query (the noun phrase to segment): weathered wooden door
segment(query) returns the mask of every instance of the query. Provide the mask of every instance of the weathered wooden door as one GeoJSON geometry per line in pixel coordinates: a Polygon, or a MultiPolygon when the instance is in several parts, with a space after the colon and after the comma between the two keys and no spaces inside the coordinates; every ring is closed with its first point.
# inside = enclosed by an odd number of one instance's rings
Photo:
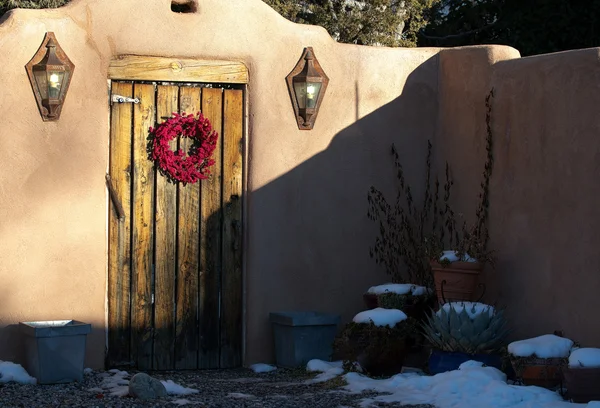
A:
{"type": "MultiPolygon", "coordinates": [[[[113,103],[111,107],[110,151],[110,173],[117,200],[121,202],[126,217],[120,221],[113,201],[109,204],[108,346],[107,361],[108,366],[130,365],[142,369],[162,370],[231,367],[242,365],[242,200],[243,90],[229,85],[222,85],[112,81],[112,94],[139,99],[139,103],[113,103]],[[209,179],[187,185],[171,183],[157,171],[147,152],[149,128],[171,116],[172,112],[195,113],[200,111],[209,119],[219,134],[219,143],[214,155],[216,161],[209,179]]],[[[189,139],[182,139],[172,144],[187,150],[189,139]]]]}

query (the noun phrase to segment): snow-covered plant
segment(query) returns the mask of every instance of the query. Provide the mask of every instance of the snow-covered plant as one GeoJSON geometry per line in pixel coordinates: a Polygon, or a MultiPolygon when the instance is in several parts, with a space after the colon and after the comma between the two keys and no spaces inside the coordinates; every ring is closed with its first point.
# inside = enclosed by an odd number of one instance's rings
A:
{"type": "Polygon", "coordinates": [[[388,325],[378,325],[373,322],[367,323],[360,323],[352,322],[348,323],[336,338],[333,344],[333,355],[343,361],[344,368],[349,371],[355,371],[357,362],[361,370],[367,374],[376,375],[391,375],[398,372],[413,341],[413,337],[418,330],[414,319],[409,318],[396,324],[392,328],[388,325]]]}
{"type": "Polygon", "coordinates": [[[422,325],[425,338],[437,349],[449,352],[461,352],[469,354],[483,354],[499,352],[505,344],[505,339],[509,333],[503,311],[497,311],[491,306],[478,303],[465,302],[461,303],[446,303],[439,311],[427,316],[427,321],[422,325]]]}

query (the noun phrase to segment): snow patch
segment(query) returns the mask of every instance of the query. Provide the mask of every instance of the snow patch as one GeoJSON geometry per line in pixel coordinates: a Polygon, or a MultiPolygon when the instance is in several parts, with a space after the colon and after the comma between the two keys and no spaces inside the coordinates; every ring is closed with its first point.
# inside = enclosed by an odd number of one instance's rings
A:
{"type": "Polygon", "coordinates": [[[226,396],[229,398],[243,398],[241,399],[250,398],[254,398],[254,396],[249,394],[240,393],[234,392],[236,393],[230,393],[226,396]]]}
{"type": "Polygon", "coordinates": [[[166,380],[168,381],[161,381],[161,383],[165,386],[166,390],[169,395],[187,395],[192,394],[199,393],[199,390],[190,388],[187,388],[175,383],[171,380],[166,380]]]}
{"type": "Polygon", "coordinates": [[[572,340],[551,334],[548,334],[529,339],[522,340],[513,342],[508,345],[508,352],[514,356],[523,357],[529,357],[534,355],[540,358],[564,358],[568,356],[570,351],[574,344],[572,340]]]}
{"type": "Polygon", "coordinates": [[[93,373],[93,369],[89,368],[85,368],[84,370],[84,374],[87,375],[89,375],[93,373]]]}
{"type": "Polygon", "coordinates": [[[469,255],[465,254],[463,259],[460,259],[455,250],[446,250],[445,252],[444,250],[439,260],[440,262],[446,260],[449,262],[454,262],[459,261],[466,262],[475,263],[478,261],[469,255]]]}
{"type": "Polygon", "coordinates": [[[332,379],[344,373],[343,365],[342,361],[331,362],[327,362],[322,360],[317,359],[313,359],[308,362],[306,367],[307,371],[312,372],[321,372],[314,378],[306,381],[307,384],[324,382],[332,379]]]}
{"type": "Polygon", "coordinates": [[[185,405],[198,404],[198,402],[193,402],[187,399],[178,399],[170,402],[173,404],[182,406],[185,405]]]}
{"type": "MultiPolygon", "coordinates": [[[[451,308],[455,310],[458,314],[465,310],[471,319],[474,320],[478,315],[487,312],[491,318],[495,312],[495,307],[486,304],[475,302],[451,302],[443,305],[441,309],[444,309],[446,313],[449,313],[451,308]]],[[[441,311],[436,311],[437,316],[441,316],[441,311]]]]}
{"type": "Polygon", "coordinates": [[[258,364],[254,364],[249,367],[251,369],[256,373],[262,373],[271,372],[277,369],[277,367],[268,364],[260,363],[256,363],[258,364]]]}
{"type": "Polygon", "coordinates": [[[20,365],[12,362],[0,360],[0,383],[16,382],[23,384],[36,384],[37,382],[36,378],[30,376],[24,368],[20,365]]]}
{"type": "Polygon", "coordinates": [[[341,368],[343,365],[343,361],[329,362],[318,359],[313,359],[308,362],[306,367],[307,371],[312,372],[326,372],[333,368],[341,368]]]}
{"type": "Polygon", "coordinates": [[[388,293],[394,293],[400,295],[404,295],[409,293],[415,296],[419,296],[427,294],[432,292],[431,290],[425,287],[412,284],[397,284],[389,283],[376,286],[370,287],[367,293],[372,294],[378,295],[388,293]]]}
{"type": "Polygon", "coordinates": [[[399,374],[387,379],[380,380],[372,379],[357,373],[348,373],[344,377],[348,383],[345,389],[353,393],[358,393],[369,390],[388,394],[362,400],[361,406],[366,407],[381,403],[422,404],[429,404],[434,405],[438,408],[463,408],[467,407],[480,408],[570,408],[583,407],[583,405],[564,402],[558,393],[540,387],[528,386],[516,386],[507,384],[505,374],[493,367],[483,367],[481,363],[470,361],[462,364],[458,370],[443,373],[432,376],[423,376],[416,374],[399,374]]]}
{"type": "Polygon", "coordinates": [[[569,368],[600,368],[600,348],[580,348],[572,351],[569,357],[569,368]]]}
{"type": "Polygon", "coordinates": [[[364,311],[359,313],[353,318],[353,322],[357,323],[361,323],[368,324],[372,322],[377,326],[385,326],[394,327],[398,323],[408,318],[405,313],[397,309],[393,309],[375,308],[376,309],[364,311]]]}
{"type": "Polygon", "coordinates": [[[107,393],[112,396],[123,397],[129,395],[129,382],[128,378],[131,377],[127,371],[121,371],[117,369],[112,369],[105,373],[101,373],[99,376],[103,379],[100,385],[100,387],[104,393],[107,393]]]}

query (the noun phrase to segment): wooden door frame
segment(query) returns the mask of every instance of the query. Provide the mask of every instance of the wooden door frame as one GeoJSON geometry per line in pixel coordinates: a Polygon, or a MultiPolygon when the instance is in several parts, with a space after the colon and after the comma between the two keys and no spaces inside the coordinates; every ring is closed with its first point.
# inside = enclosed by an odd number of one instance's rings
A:
{"type": "MultiPolygon", "coordinates": [[[[217,60],[135,55],[126,54],[117,56],[112,59],[108,68],[108,106],[110,106],[111,90],[112,81],[142,81],[225,84],[243,85],[243,114],[242,191],[242,323],[242,346],[241,355],[242,365],[246,360],[247,318],[246,292],[247,242],[248,238],[247,219],[248,165],[249,127],[249,104],[247,96],[247,86],[249,82],[249,70],[242,61],[217,60]]],[[[108,351],[109,309],[108,290],[107,286],[106,306],[105,339],[105,350],[108,351]]],[[[107,265],[106,269],[107,283],[109,278],[109,263],[110,251],[107,251],[107,265]]],[[[110,243],[110,238],[107,230],[107,249],[110,243]]],[[[107,191],[107,205],[112,205],[107,191]]],[[[108,112],[110,125],[110,108],[108,112]]],[[[109,151],[111,149],[109,136],[109,151]]],[[[109,212],[107,207],[107,218],[109,212]]]]}

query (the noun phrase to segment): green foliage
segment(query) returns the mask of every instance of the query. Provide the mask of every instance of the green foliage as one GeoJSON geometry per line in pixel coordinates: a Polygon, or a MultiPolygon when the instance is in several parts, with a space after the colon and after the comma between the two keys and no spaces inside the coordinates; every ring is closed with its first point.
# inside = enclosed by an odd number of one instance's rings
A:
{"type": "Polygon", "coordinates": [[[404,310],[406,305],[425,305],[430,302],[433,295],[428,294],[424,295],[415,296],[410,293],[405,294],[401,295],[396,293],[387,292],[389,293],[384,293],[377,296],[378,300],[378,306],[382,308],[389,309],[393,309],[404,310]]]}
{"type": "Polygon", "coordinates": [[[502,348],[509,331],[506,326],[503,311],[497,311],[492,316],[487,312],[481,313],[472,320],[465,309],[459,313],[451,306],[449,311],[443,308],[427,317],[427,322],[422,325],[425,338],[437,349],[449,352],[460,352],[470,354],[478,354],[499,352],[502,348]]]}
{"type": "Polygon", "coordinates": [[[16,8],[33,9],[56,8],[64,5],[71,0],[0,0],[0,16],[1,16],[10,10],[16,8]]]}
{"type": "Polygon", "coordinates": [[[579,48],[596,47],[600,45],[600,0],[533,0],[529,1],[515,0],[480,0],[476,1],[442,0],[428,10],[429,25],[419,34],[419,45],[432,46],[457,46],[479,44],[502,44],[516,47],[524,56],[579,48]]]}
{"type": "Polygon", "coordinates": [[[399,46],[412,47],[416,46],[417,34],[428,22],[426,16],[428,10],[440,0],[365,0],[361,1],[351,0],[263,0],[286,18],[295,22],[323,26],[338,42],[368,45],[399,46]]]}

